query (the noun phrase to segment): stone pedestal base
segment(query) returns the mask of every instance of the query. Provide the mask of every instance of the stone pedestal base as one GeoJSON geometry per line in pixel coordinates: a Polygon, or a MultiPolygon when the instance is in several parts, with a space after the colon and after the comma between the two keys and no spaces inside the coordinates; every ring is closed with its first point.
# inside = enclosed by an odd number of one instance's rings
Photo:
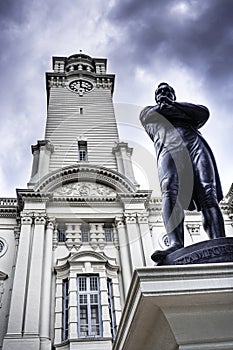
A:
{"type": "Polygon", "coordinates": [[[114,345],[112,350],[211,350],[215,349],[222,350],[233,350],[233,344],[233,263],[220,263],[216,264],[177,266],[164,266],[139,269],[135,271],[117,335],[114,345]]]}
{"type": "Polygon", "coordinates": [[[3,350],[24,350],[22,349],[29,350],[40,350],[40,341],[39,337],[35,338],[28,337],[22,338],[24,337],[19,338],[21,337],[11,336],[13,337],[6,338],[4,339],[3,346],[3,350]]]}
{"type": "Polygon", "coordinates": [[[197,243],[178,250],[166,256],[162,261],[157,264],[161,266],[164,265],[178,265],[197,264],[210,263],[229,262],[233,262],[233,237],[227,237],[223,238],[213,239],[197,243]]]}
{"type": "Polygon", "coordinates": [[[3,344],[3,350],[51,350],[51,340],[46,338],[40,338],[39,336],[27,335],[21,336],[23,335],[17,334],[8,334],[5,338],[3,344]]]}

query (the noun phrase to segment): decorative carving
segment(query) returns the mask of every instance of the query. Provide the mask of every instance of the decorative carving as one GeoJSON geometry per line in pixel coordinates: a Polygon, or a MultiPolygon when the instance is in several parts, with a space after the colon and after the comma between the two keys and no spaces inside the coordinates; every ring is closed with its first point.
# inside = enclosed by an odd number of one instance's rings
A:
{"type": "Polygon", "coordinates": [[[21,219],[21,224],[24,225],[31,225],[32,223],[32,217],[30,216],[23,216],[21,219]]]}
{"type": "Polygon", "coordinates": [[[46,224],[46,220],[45,216],[41,216],[39,213],[37,217],[36,215],[34,222],[35,222],[35,225],[45,225],[46,224]]]}
{"type": "Polygon", "coordinates": [[[14,230],[15,239],[17,243],[19,242],[20,232],[20,228],[19,227],[15,227],[14,230]]]}
{"type": "Polygon", "coordinates": [[[17,208],[18,202],[16,198],[0,198],[0,217],[14,217],[14,219],[17,215],[17,208]]]}
{"type": "Polygon", "coordinates": [[[100,197],[116,197],[116,192],[114,191],[110,188],[106,186],[90,182],[82,182],[78,183],[73,183],[67,184],[59,188],[54,191],[54,196],[74,196],[87,197],[91,196],[100,197]]]}
{"type": "Polygon", "coordinates": [[[125,213],[124,216],[125,214],[125,218],[126,224],[132,224],[136,223],[136,215],[138,214],[134,213],[125,213]]]}
{"type": "MultiPolygon", "coordinates": [[[[67,183],[76,182],[78,177],[79,182],[82,178],[84,183],[86,179],[94,179],[89,182],[96,183],[96,179],[100,183],[110,184],[111,185],[106,187],[112,187],[117,189],[117,192],[126,193],[135,193],[135,186],[126,178],[118,172],[112,170],[108,168],[98,166],[94,166],[89,164],[82,165],[78,164],[79,165],[74,165],[64,168],[60,169],[56,172],[45,177],[43,181],[36,186],[34,190],[41,195],[41,194],[50,192],[53,189],[55,189],[62,185],[62,183],[67,183]]],[[[114,197],[108,197],[111,199],[114,197]]]]}
{"type": "Polygon", "coordinates": [[[0,258],[3,254],[4,256],[5,251],[7,250],[7,246],[5,240],[1,238],[0,239],[0,258]]]}
{"type": "Polygon", "coordinates": [[[137,213],[137,217],[139,225],[140,224],[147,224],[148,222],[148,213],[146,212],[142,213],[137,213]]]}
{"type": "Polygon", "coordinates": [[[123,217],[119,216],[120,217],[115,217],[115,222],[117,229],[122,228],[120,227],[124,227],[125,224],[124,221],[123,217]]]}
{"type": "Polygon", "coordinates": [[[53,87],[61,87],[59,86],[65,87],[65,77],[59,77],[57,76],[55,80],[55,77],[51,77],[51,79],[47,82],[49,82],[49,86],[50,88],[53,87]]]}
{"type": "Polygon", "coordinates": [[[199,235],[200,233],[200,224],[188,224],[186,225],[190,235],[199,235]]]}
{"type": "Polygon", "coordinates": [[[167,233],[162,233],[159,237],[159,243],[160,245],[163,249],[166,248],[170,246],[169,239],[167,233]]]}
{"type": "Polygon", "coordinates": [[[47,223],[47,229],[52,229],[52,231],[55,227],[55,219],[49,219],[49,221],[47,223]]]}

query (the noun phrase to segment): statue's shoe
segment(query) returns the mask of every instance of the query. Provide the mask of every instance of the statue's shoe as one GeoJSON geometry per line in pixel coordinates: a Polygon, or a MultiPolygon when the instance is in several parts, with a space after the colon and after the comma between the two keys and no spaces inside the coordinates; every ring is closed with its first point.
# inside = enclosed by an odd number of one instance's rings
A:
{"type": "Polygon", "coordinates": [[[164,259],[166,256],[175,251],[184,247],[177,243],[172,245],[168,248],[164,250],[158,250],[153,253],[151,257],[152,260],[157,263],[164,259]]]}

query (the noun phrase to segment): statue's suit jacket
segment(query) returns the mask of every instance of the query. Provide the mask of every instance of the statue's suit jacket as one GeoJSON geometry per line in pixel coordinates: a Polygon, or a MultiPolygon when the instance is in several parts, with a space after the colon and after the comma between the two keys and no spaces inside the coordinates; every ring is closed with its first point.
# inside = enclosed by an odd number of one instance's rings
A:
{"type": "Polygon", "coordinates": [[[209,117],[209,110],[204,106],[187,103],[182,103],[174,102],[171,104],[162,104],[145,107],[140,114],[140,120],[146,131],[154,143],[157,156],[159,178],[161,186],[164,179],[172,176],[175,169],[169,166],[169,159],[176,159],[176,168],[182,168],[187,160],[186,153],[192,165],[192,171],[194,178],[191,199],[185,209],[192,210],[196,209],[200,211],[203,206],[199,193],[205,191],[205,189],[214,188],[218,202],[223,198],[221,185],[215,160],[211,149],[198,130],[205,124],[209,117]]]}

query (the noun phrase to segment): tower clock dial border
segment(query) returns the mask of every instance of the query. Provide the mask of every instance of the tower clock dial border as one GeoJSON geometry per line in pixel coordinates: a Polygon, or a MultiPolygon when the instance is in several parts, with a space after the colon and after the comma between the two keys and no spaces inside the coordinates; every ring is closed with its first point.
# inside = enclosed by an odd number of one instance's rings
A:
{"type": "Polygon", "coordinates": [[[83,95],[84,93],[92,91],[94,88],[94,86],[90,81],[82,79],[76,79],[72,81],[71,81],[68,86],[71,91],[80,94],[78,95],[83,95]]]}

